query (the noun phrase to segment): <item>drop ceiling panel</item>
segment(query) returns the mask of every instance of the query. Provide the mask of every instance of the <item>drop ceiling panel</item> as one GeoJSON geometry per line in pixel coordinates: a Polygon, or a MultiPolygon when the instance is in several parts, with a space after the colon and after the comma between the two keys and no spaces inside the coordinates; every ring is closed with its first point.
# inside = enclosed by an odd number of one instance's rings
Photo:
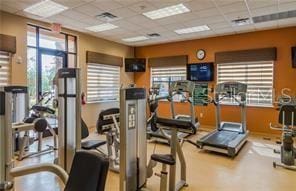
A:
{"type": "Polygon", "coordinates": [[[104,12],[103,10],[98,8],[98,7],[93,6],[90,4],[87,4],[74,8],[74,11],[76,11],[89,16],[94,17],[97,15],[98,15],[104,12]]]}
{"type": "MultiPolygon", "coordinates": [[[[247,0],[248,5],[250,8],[251,9],[255,9],[265,7],[272,6],[276,6],[278,4],[278,0],[247,0]]],[[[281,1],[283,0],[279,0],[281,1]]]]}
{"type": "Polygon", "coordinates": [[[211,8],[209,9],[202,10],[200,11],[196,11],[195,14],[200,18],[209,17],[214,16],[221,15],[218,9],[216,8],[211,8]]]}
{"type": "Polygon", "coordinates": [[[231,26],[229,22],[224,21],[224,22],[213,23],[208,25],[212,30],[220,29],[227,28],[231,28],[231,26]]]}
{"type": "Polygon", "coordinates": [[[111,11],[114,15],[123,19],[135,16],[139,13],[137,13],[130,9],[126,7],[122,8],[119,8],[111,11]]]}
{"type": "Polygon", "coordinates": [[[288,3],[283,3],[279,4],[279,10],[280,12],[285,11],[287,11],[296,10],[296,1],[288,3]]]}
{"type": "Polygon", "coordinates": [[[257,30],[261,30],[264,29],[262,30],[277,28],[278,24],[278,21],[270,21],[268,22],[258,23],[254,24],[254,25],[257,30]]]}
{"type": "Polygon", "coordinates": [[[221,6],[220,9],[222,12],[222,13],[226,14],[236,12],[242,11],[244,12],[248,11],[245,2],[238,2],[234,3],[221,6]]]}
{"type": "Polygon", "coordinates": [[[213,8],[215,8],[215,6],[213,2],[212,1],[198,0],[195,0],[191,1],[184,3],[185,6],[189,8],[189,9],[193,11],[197,11],[213,8]]]}
{"type": "Polygon", "coordinates": [[[228,5],[239,2],[244,2],[244,0],[214,0],[217,5],[219,6],[223,6],[228,5]]]}
{"type": "Polygon", "coordinates": [[[113,24],[120,27],[121,28],[126,29],[128,32],[128,30],[135,31],[142,30],[140,29],[144,28],[136,24],[123,20],[119,20],[111,23],[113,24]]]}
{"type": "Polygon", "coordinates": [[[296,18],[288,18],[290,19],[280,20],[278,22],[279,26],[283,27],[294,26],[295,26],[296,20],[296,18]]]}
{"type": "Polygon", "coordinates": [[[279,12],[278,11],[278,6],[267,6],[269,7],[264,7],[256,9],[251,10],[251,13],[253,17],[256,16],[260,16],[270,14],[279,12]]]}
{"type": "Polygon", "coordinates": [[[2,9],[0,10],[5,10],[7,12],[12,13],[16,13],[19,9],[12,7],[9,5],[5,4],[1,4],[0,8],[2,9]]]}
{"type": "Polygon", "coordinates": [[[100,9],[105,10],[103,11],[108,11],[116,9],[123,7],[124,6],[114,1],[108,0],[109,1],[103,0],[96,0],[92,2],[91,1],[91,5],[93,5],[99,8],[100,9]]]}
{"type": "Polygon", "coordinates": [[[232,28],[237,32],[241,33],[244,32],[248,32],[255,31],[256,30],[255,26],[251,24],[252,25],[238,26],[232,28]]]}
{"type": "Polygon", "coordinates": [[[140,14],[144,13],[145,12],[152,11],[158,9],[158,8],[154,6],[149,2],[151,1],[143,1],[139,2],[140,1],[136,2],[138,3],[130,4],[129,8],[134,11],[140,14]]]}
{"type": "Polygon", "coordinates": [[[238,19],[249,18],[250,16],[249,12],[247,11],[243,11],[239,12],[235,12],[227,14],[225,14],[226,17],[228,21],[230,21],[238,19]]]}
{"type": "Polygon", "coordinates": [[[0,0],[1,5],[0,9],[11,13],[46,22],[55,22],[60,23],[65,27],[75,30],[80,31],[102,38],[125,44],[138,46],[184,40],[198,38],[205,38],[211,36],[217,36],[269,29],[290,26],[296,26],[296,19],[294,18],[262,23],[248,25],[237,27],[232,27],[231,20],[275,13],[282,11],[296,10],[296,0],[51,0],[69,7],[69,9],[57,15],[47,18],[42,18],[23,11],[26,8],[42,0],[22,0],[18,1],[12,0],[0,0]],[[190,12],[160,19],[152,20],[142,15],[142,13],[162,8],[182,3],[191,10],[190,12]],[[110,23],[120,27],[113,30],[95,33],[87,30],[84,28],[105,23],[95,16],[104,12],[108,12],[120,18],[110,23]],[[178,35],[173,31],[177,29],[192,27],[202,25],[208,25],[211,30],[202,32],[183,35],[178,35]],[[127,43],[122,41],[123,38],[128,38],[148,34],[151,33],[160,33],[160,37],[139,42],[127,43]]]}
{"type": "Polygon", "coordinates": [[[53,0],[56,2],[63,5],[68,7],[70,8],[74,8],[84,4],[86,2],[82,0],[53,0]]]}

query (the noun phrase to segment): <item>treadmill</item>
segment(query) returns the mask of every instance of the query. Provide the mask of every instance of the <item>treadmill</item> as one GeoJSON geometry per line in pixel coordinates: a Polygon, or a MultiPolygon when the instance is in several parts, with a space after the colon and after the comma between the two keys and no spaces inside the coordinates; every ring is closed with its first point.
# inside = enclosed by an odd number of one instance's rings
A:
{"type": "Polygon", "coordinates": [[[216,127],[217,129],[197,141],[197,146],[202,149],[217,152],[226,154],[231,157],[235,157],[240,150],[246,142],[249,133],[246,127],[246,105],[247,85],[243,83],[237,82],[225,82],[217,84],[215,91],[214,103],[216,106],[216,127]],[[221,104],[225,99],[235,102],[241,109],[241,123],[229,122],[221,121],[221,104]]]}

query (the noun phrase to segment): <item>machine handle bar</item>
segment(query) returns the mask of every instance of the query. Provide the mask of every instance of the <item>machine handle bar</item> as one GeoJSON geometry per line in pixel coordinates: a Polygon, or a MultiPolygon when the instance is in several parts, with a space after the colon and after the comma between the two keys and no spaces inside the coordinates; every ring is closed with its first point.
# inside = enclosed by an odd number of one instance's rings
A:
{"type": "Polygon", "coordinates": [[[292,127],[292,129],[283,128],[283,125],[279,124],[273,125],[275,124],[270,123],[269,127],[271,128],[269,129],[280,131],[286,132],[290,132],[291,133],[295,131],[292,127]]]}
{"type": "Polygon", "coordinates": [[[67,173],[64,169],[57,165],[49,163],[43,163],[45,164],[40,164],[27,166],[23,167],[16,167],[12,169],[11,168],[10,175],[13,177],[18,177],[41,172],[45,172],[45,171],[54,173],[55,174],[61,179],[64,184],[66,184],[68,180],[69,175],[67,173]]]}

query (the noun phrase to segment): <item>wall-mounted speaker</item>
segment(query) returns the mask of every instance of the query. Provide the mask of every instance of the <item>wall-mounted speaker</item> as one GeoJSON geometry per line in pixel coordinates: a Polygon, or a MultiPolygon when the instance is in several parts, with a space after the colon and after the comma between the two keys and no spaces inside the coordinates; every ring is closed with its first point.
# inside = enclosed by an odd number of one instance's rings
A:
{"type": "Polygon", "coordinates": [[[296,47],[292,47],[292,67],[295,68],[296,68],[296,47]]]}

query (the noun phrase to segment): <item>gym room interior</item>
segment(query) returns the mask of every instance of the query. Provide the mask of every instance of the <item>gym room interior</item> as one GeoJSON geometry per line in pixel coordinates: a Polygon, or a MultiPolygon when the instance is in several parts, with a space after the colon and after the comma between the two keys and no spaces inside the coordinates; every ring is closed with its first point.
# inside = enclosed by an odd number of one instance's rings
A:
{"type": "Polygon", "coordinates": [[[165,191],[183,190],[187,191],[292,191],[296,189],[296,0],[0,0],[0,191],[60,191],[134,191],[138,190],[165,191]]]}

